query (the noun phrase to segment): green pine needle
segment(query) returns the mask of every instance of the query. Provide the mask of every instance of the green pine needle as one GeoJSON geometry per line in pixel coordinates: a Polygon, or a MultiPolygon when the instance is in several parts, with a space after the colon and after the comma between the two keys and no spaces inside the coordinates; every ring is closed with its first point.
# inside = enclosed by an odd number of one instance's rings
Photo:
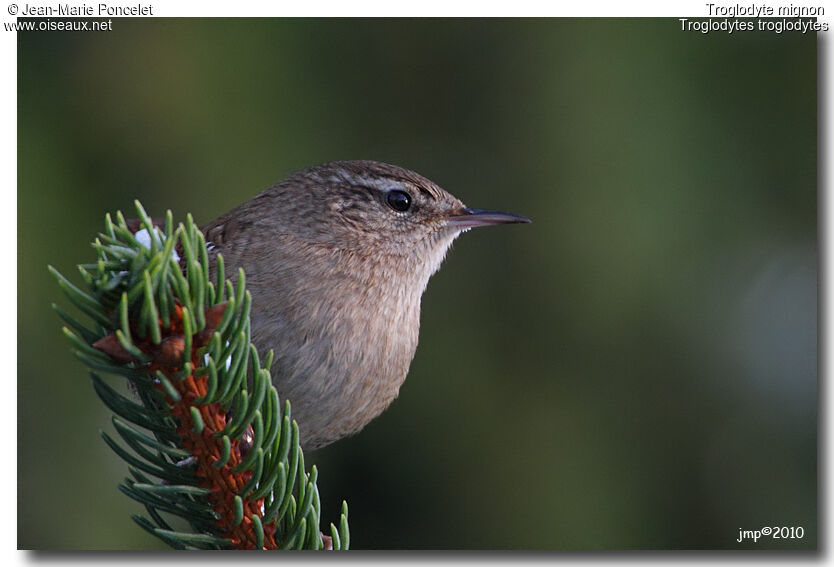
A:
{"type": "MultiPolygon", "coordinates": [[[[279,398],[269,372],[274,354],[270,351],[262,364],[251,341],[249,318],[252,302],[243,270],[238,270],[234,281],[226,279],[223,259],[218,255],[211,266],[205,240],[189,214],[185,222],[175,226],[170,210],[165,215],[164,226],[156,226],[137,200],[135,213],[150,239],[148,248],[134,237],[122,212],[106,216],[104,230],[93,242],[96,261],[78,266],[83,284],[78,287],[49,265],[60,289],[81,314],[81,319],[53,305],[66,327],[62,329],[75,356],[96,372],[90,372],[95,392],[113,414],[112,423],[122,442],[101,431],[105,443],[125,462],[133,478],[125,479],[118,489],[142,505],[148,516],[133,515],[138,526],[176,549],[215,549],[240,547],[322,549],[317,467],[306,472],[297,423],[292,421],[290,402],[279,398]],[[193,531],[173,530],[168,516],[183,518],[193,531]],[[129,396],[119,393],[111,384],[128,379],[133,389],[129,396]],[[220,322],[209,330],[206,311],[214,306],[220,322]],[[235,484],[237,494],[223,494],[235,484]]],[[[347,507],[344,502],[338,524],[329,524],[334,549],[348,549],[347,507]]]]}

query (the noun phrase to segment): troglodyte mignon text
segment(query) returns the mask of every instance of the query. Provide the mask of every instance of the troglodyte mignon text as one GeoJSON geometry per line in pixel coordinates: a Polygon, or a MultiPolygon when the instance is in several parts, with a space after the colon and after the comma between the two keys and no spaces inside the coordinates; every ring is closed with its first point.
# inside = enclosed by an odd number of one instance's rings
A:
{"type": "Polygon", "coordinates": [[[500,212],[467,208],[462,202],[421,175],[396,166],[370,161],[345,161],[324,164],[299,171],[203,227],[214,268],[214,255],[221,253],[230,274],[243,267],[252,296],[251,325],[253,342],[262,353],[274,349],[273,380],[280,397],[290,400],[304,449],[315,449],[359,431],[396,399],[417,347],[421,297],[433,272],[437,271],[451,243],[461,233],[473,227],[507,223],[531,222],[526,217],[500,212]]]}

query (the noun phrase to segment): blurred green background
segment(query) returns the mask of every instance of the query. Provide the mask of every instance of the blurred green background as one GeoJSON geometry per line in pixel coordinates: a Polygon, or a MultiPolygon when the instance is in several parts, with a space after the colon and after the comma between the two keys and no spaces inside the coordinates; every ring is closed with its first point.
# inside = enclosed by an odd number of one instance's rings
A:
{"type": "Polygon", "coordinates": [[[680,32],[678,20],[376,19],[360,20],[118,19],[111,32],[18,34],[18,441],[18,536],[20,548],[161,548],[128,517],[143,510],[115,488],[127,470],[98,437],[98,428],[113,429],[82,365],[70,354],[49,303],[64,300],[46,270],[48,262],[66,274],[95,257],[89,245],[108,211],[130,211],[136,197],[156,216],[169,207],[180,221],[188,211],[203,224],[299,168],[335,159],[375,159],[409,167],[439,183],[471,206],[507,210],[531,216],[534,224],[473,231],[460,238],[424,296],[420,346],[399,399],[359,435],[307,456],[319,466],[324,525],[336,519],[341,499],[349,501],[353,548],[814,548],[817,544],[816,36],[784,33],[697,34],[680,32]],[[736,542],[739,529],[801,525],[804,539],[736,542]]]}

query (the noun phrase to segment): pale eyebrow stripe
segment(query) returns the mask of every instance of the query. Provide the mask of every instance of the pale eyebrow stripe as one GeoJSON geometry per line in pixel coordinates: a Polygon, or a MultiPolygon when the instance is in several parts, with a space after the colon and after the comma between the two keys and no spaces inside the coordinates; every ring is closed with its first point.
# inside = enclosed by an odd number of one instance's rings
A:
{"type": "Polygon", "coordinates": [[[424,195],[430,199],[432,200],[436,200],[436,198],[434,194],[433,194],[427,189],[423,187],[419,187],[419,191],[424,195]]]}

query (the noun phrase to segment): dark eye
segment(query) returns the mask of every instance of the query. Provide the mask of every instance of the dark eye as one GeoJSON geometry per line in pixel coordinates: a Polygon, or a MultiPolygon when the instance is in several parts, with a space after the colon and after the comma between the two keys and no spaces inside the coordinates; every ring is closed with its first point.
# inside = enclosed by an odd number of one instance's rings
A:
{"type": "Polygon", "coordinates": [[[411,207],[411,197],[407,192],[399,190],[390,190],[386,196],[386,201],[391,208],[399,212],[405,212],[411,207]]]}

